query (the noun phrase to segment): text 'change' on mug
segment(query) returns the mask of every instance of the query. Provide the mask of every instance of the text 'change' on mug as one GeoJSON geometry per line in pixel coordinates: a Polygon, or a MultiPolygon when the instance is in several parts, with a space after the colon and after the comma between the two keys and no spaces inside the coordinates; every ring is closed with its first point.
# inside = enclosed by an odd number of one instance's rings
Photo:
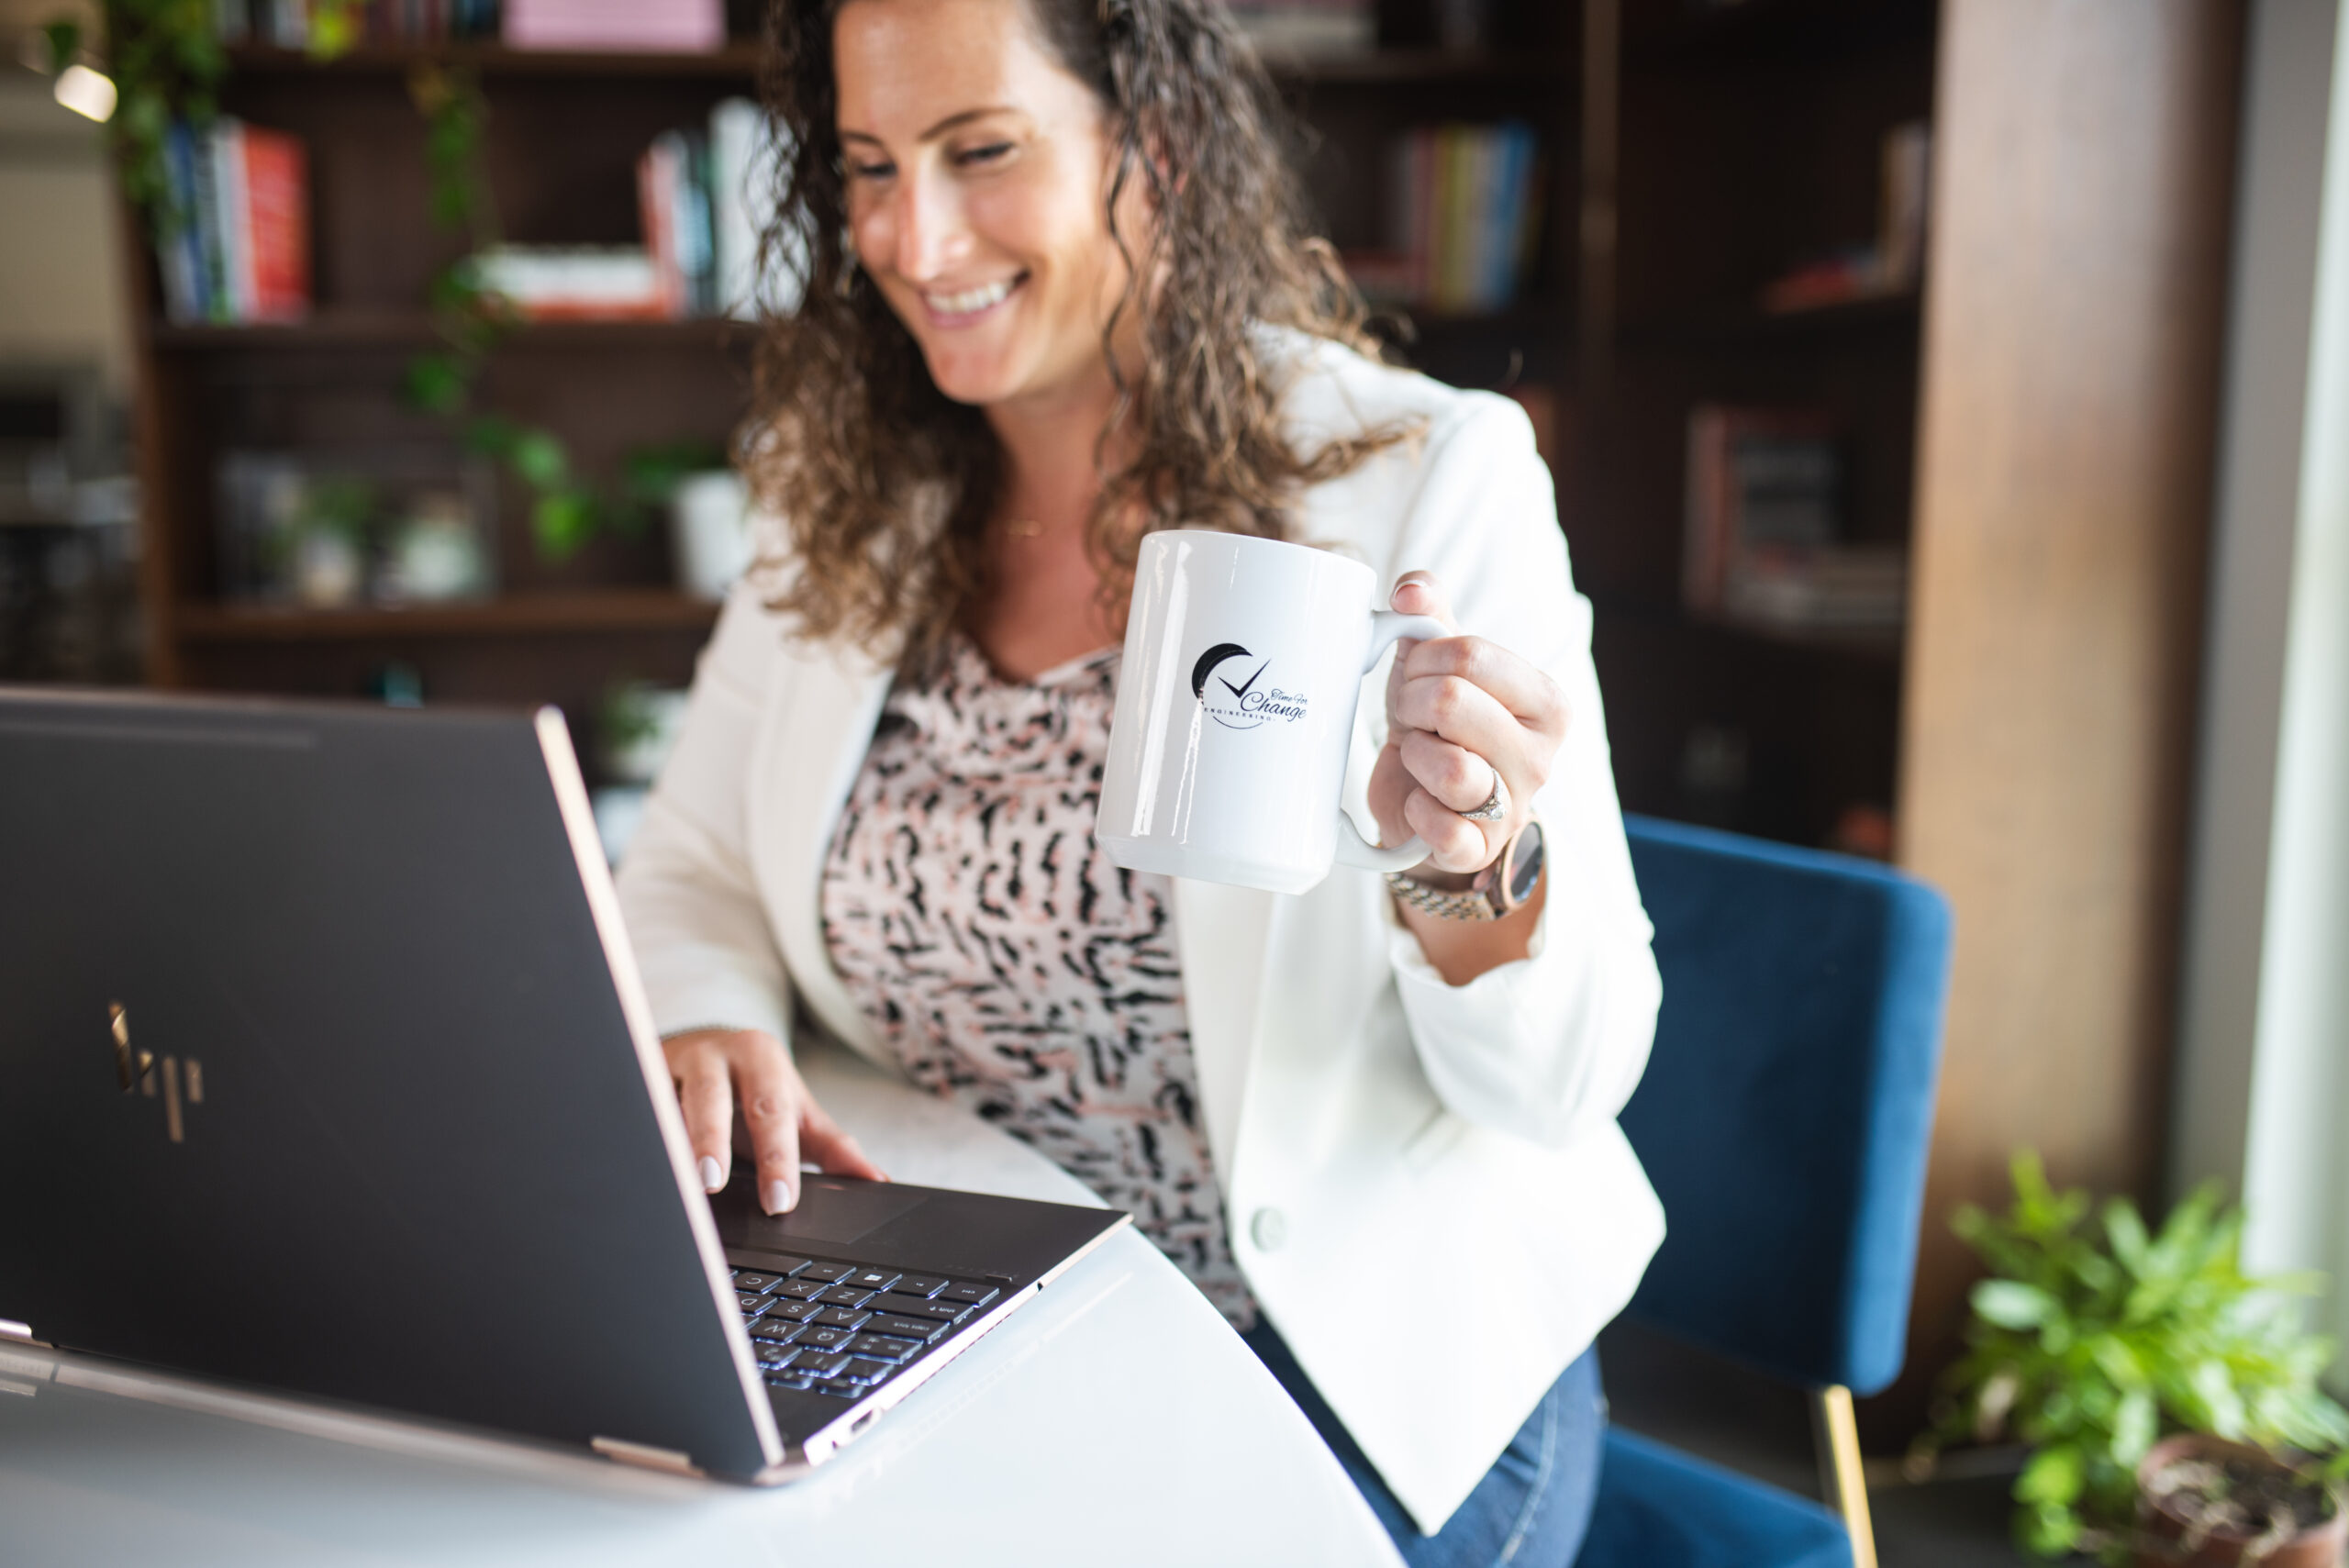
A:
{"type": "Polygon", "coordinates": [[[1313,888],[1337,862],[1376,871],[1408,869],[1428,854],[1418,838],[1389,851],[1366,844],[1339,805],[1363,676],[1396,639],[1450,636],[1441,621],[1378,610],[1376,574],[1363,563],[1305,546],[1213,531],[1169,530],[1147,535],[1141,546],[1096,833],[1107,855],[1124,868],[1294,894],[1313,888]]]}

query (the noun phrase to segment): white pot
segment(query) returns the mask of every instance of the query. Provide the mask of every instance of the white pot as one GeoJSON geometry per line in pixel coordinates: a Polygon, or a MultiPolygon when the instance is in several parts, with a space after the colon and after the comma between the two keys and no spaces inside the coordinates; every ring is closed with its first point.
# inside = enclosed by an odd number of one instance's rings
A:
{"type": "Polygon", "coordinates": [[[747,489],[741,478],[731,471],[717,471],[690,475],[678,484],[672,502],[672,544],[678,588],[692,597],[719,600],[750,563],[751,554],[747,489]]]}

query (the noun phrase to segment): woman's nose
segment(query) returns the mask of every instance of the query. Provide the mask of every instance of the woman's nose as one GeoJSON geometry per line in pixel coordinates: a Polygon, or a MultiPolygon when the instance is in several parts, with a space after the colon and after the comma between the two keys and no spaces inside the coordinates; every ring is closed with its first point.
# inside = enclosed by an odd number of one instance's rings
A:
{"type": "Polygon", "coordinates": [[[969,236],[962,208],[950,182],[920,170],[901,180],[895,202],[896,268],[900,276],[917,284],[941,279],[969,252],[969,236]]]}

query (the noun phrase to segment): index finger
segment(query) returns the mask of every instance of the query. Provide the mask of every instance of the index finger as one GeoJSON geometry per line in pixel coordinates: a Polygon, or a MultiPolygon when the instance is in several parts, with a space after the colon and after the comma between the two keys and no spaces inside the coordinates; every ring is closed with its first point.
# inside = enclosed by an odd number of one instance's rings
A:
{"type": "Polygon", "coordinates": [[[762,1038],[742,1050],[734,1065],[742,1114],[757,1171],[756,1196],[763,1209],[770,1215],[786,1212],[796,1205],[799,1173],[798,1097],[792,1093],[791,1073],[781,1043],[762,1038]]]}
{"type": "Polygon", "coordinates": [[[1541,733],[1564,735],[1567,717],[1566,703],[1555,681],[1538,666],[1488,639],[1470,635],[1422,641],[1405,658],[1397,661],[1397,673],[1404,683],[1451,678],[1462,680],[1490,695],[1521,724],[1541,733]]]}

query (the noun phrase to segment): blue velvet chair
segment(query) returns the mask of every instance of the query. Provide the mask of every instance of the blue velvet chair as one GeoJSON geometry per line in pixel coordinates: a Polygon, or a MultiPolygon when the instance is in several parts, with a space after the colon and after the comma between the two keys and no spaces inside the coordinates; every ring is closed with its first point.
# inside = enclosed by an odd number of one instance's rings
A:
{"type": "Polygon", "coordinates": [[[1632,860],[1654,935],[1664,994],[1652,1060],[1620,1121],[1663,1202],[1670,1232],[1627,1312],[1651,1327],[1805,1387],[1813,1398],[1828,1507],[1619,1429],[1608,1434],[1597,1507],[1578,1568],[1871,1568],[1876,1561],[1852,1411],[1852,1394],[1879,1391],[1901,1368],[1937,1065],[1951,930],[1947,904],[1925,884],[1869,862],[1635,817],[1627,820],[1632,860]]]}

